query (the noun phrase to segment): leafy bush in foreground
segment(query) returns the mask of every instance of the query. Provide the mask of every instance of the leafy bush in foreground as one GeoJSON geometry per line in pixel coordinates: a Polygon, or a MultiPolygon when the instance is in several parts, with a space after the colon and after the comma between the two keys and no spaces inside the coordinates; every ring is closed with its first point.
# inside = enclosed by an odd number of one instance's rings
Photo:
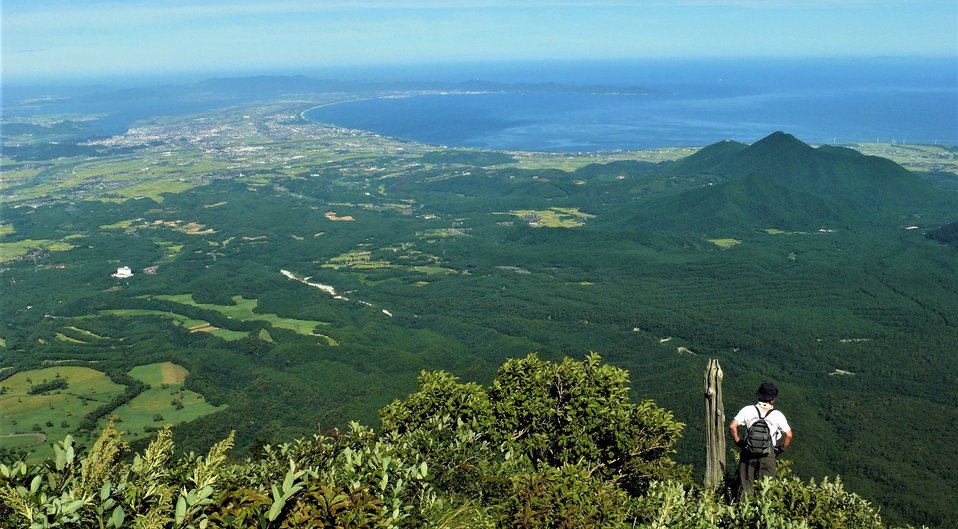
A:
{"type": "Polygon", "coordinates": [[[226,461],[233,435],[212,447],[206,455],[176,454],[169,428],[162,429],[144,452],[125,462],[126,447],[111,420],[90,450],[75,447],[71,436],[54,446],[55,458],[34,467],[19,459],[0,464],[0,527],[155,528],[259,528],[330,527],[365,529],[382,528],[576,528],[580,527],[833,529],[884,529],[878,513],[868,502],[844,490],[840,480],[805,483],[789,475],[761,484],[756,494],[734,503],[720,490],[703,490],[689,483],[688,472],[668,459],[682,426],[650,401],[637,405],[627,402],[627,374],[590,356],[583,362],[549,363],[532,356],[506,362],[488,392],[476,384],[462,384],[446,373],[423,373],[418,392],[383,409],[383,433],[352,423],[348,431],[302,438],[276,447],[266,446],[258,457],[237,464],[226,461]]]}

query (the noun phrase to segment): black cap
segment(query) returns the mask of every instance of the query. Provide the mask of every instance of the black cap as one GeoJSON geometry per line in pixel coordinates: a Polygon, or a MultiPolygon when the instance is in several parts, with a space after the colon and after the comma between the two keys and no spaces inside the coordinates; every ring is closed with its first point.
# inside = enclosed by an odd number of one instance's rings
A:
{"type": "Polygon", "coordinates": [[[774,384],[765,382],[761,384],[757,391],[757,394],[760,401],[765,402],[770,402],[776,398],[778,394],[778,390],[774,384]]]}

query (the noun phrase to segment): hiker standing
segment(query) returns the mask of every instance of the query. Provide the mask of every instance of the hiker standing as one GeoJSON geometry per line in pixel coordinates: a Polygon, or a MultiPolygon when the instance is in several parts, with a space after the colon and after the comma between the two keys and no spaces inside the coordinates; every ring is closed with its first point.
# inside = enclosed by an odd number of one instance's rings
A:
{"type": "Polygon", "coordinates": [[[744,407],[735,416],[728,427],[735,444],[741,448],[740,461],[738,469],[739,485],[738,497],[741,497],[752,492],[756,483],[763,478],[776,476],[776,459],[792,442],[793,434],[784,414],[773,407],[779,392],[773,383],[762,383],[757,391],[758,403],[744,407]],[[743,424],[746,429],[746,437],[740,438],[739,429],[743,424]]]}

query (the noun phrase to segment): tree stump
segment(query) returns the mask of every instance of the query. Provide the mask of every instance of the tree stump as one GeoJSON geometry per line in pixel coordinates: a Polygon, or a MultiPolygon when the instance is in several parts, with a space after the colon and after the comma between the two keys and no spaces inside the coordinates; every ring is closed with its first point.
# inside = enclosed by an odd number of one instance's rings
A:
{"type": "Polygon", "coordinates": [[[724,409],[722,397],[722,387],[723,373],[717,359],[710,359],[705,374],[705,393],[706,433],[706,462],[704,482],[705,487],[716,487],[722,484],[726,466],[726,431],[724,409]]]}

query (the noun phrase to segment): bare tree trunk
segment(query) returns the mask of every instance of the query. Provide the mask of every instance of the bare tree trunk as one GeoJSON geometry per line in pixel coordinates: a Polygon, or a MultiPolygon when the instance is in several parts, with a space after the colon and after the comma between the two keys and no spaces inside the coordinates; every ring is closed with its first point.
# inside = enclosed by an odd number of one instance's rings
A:
{"type": "Polygon", "coordinates": [[[722,395],[722,387],[723,373],[717,359],[710,359],[705,375],[706,444],[706,463],[704,483],[706,487],[718,487],[722,482],[726,466],[726,446],[725,419],[722,395]]]}

